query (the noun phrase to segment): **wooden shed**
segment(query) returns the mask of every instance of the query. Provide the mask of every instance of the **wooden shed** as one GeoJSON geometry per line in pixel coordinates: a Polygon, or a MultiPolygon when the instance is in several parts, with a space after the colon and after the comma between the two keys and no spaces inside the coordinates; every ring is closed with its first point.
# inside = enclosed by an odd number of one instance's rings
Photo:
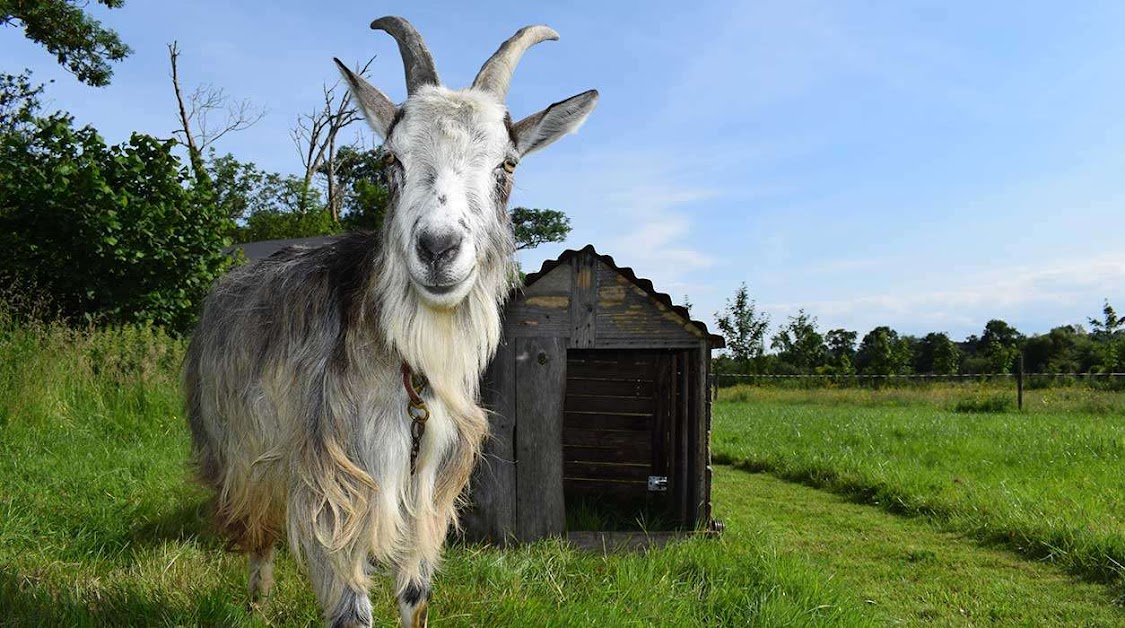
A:
{"type": "Polygon", "coordinates": [[[643,509],[671,528],[696,529],[711,525],[710,402],[708,383],[711,352],[725,343],[644,279],[588,246],[580,250],[569,250],[528,277],[523,288],[511,300],[506,311],[503,341],[483,383],[483,399],[491,411],[491,437],[472,482],[472,504],[464,519],[468,539],[505,543],[524,542],[567,533],[567,508],[593,502],[618,508],[628,516],[630,509],[643,509]]]}

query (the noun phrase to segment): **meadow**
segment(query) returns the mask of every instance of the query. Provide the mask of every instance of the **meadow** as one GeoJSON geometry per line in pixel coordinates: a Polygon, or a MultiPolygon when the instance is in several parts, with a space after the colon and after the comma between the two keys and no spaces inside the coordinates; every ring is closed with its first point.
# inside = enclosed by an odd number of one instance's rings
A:
{"type": "MultiPolygon", "coordinates": [[[[432,625],[543,625],[547,626],[864,625],[973,622],[1054,625],[1115,625],[1125,616],[1105,584],[1114,576],[1100,567],[1099,551],[1113,552],[1120,537],[1120,493],[1078,499],[1079,513],[1045,510],[1050,521],[1060,518],[1077,526],[1085,515],[1090,570],[1077,578],[1044,561],[1028,561],[1007,549],[988,549],[954,531],[955,518],[904,517],[767,475],[720,467],[715,472],[715,514],[728,524],[721,539],[692,538],[644,553],[603,554],[578,551],[556,540],[508,550],[454,544],[436,581],[432,625]]],[[[191,482],[187,466],[188,440],[177,387],[184,342],[145,327],[77,331],[51,325],[22,327],[0,325],[0,620],[3,626],[184,625],[318,625],[318,609],[307,582],[284,549],[278,561],[278,589],[259,613],[246,612],[245,560],[227,552],[207,523],[207,494],[191,482]]],[[[721,401],[716,407],[716,451],[735,464],[759,470],[784,459],[777,452],[828,459],[856,437],[840,434],[799,446],[782,442],[794,423],[809,422],[798,431],[809,436],[813,420],[845,399],[822,403],[820,394],[745,391],[746,401],[721,401]],[[773,439],[757,435],[773,428],[773,439]]],[[[1120,415],[1080,413],[1089,422],[1106,422],[1102,445],[1080,459],[1093,481],[1110,482],[1091,467],[1107,451],[1121,453],[1120,415]]],[[[372,595],[378,625],[396,625],[392,596],[386,578],[377,578],[372,595]]],[[[851,400],[853,413],[901,408],[922,414],[932,403],[851,400]]],[[[994,478],[968,468],[959,477],[974,487],[994,478]]],[[[944,449],[918,447],[903,457],[932,455],[940,466],[944,449]]],[[[1045,493],[1073,496],[1061,481],[1045,493]]],[[[983,418],[941,411],[953,421],[983,418]]],[[[998,500],[978,487],[978,500],[998,500]]]]}
{"type": "Polygon", "coordinates": [[[1004,545],[1033,559],[1054,562],[1078,575],[1120,588],[1125,567],[1125,394],[1076,386],[1025,391],[1025,411],[1014,411],[1014,390],[999,384],[943,385],[910,388],[801,390],[743,387],[725,389],[714,407],[714,453],[716,461],[823,488],[896,513],[921,516],[985,542],[1004,545]]]}

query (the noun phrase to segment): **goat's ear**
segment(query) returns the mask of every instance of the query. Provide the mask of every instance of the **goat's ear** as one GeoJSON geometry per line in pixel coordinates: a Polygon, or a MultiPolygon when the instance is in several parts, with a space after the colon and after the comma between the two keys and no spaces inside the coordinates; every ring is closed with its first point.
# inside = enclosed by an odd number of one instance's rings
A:
{"type": "Polygon", "coordinates": [[[598,91],[590,90],[549,106],[545,109],[518,122],[515,126],[515,133],[517,141],[517,151],[522,156],[543,148],[565,135],[576,131],[596,105],[598,100],[598,91]]]}
{"type": "Polygon", "coordinates": [[[384,94],[361,77],[353,72],[337,58],[333,58],[347,84],[354,101],[374,131],[384,140],[396,114],[396,107],[384,94]]]}

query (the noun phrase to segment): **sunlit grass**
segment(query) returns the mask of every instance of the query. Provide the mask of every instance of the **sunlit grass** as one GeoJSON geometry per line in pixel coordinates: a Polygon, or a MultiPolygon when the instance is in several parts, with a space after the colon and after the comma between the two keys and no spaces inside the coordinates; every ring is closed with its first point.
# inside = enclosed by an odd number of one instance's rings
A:
{"type": "MultiPolygon", "coordinates": [[[[319,625],[319,610],[307,581],[284,549],[279,555],[278,588],[259,614],[247,614],[244,559],[226,552],[206,522],[206,493],[190,482],[187,468],[188,442],[177,383],[183,342],[143,328],[82,332],[49,326],[26,329],[0,329],[0,560],[0,625],[38,626],[131,625],[319,625]]],[[[871,623],[858,604],[846,604],[841,590],[801,561],[784,553],[756,529],[741,529],[720,540],[696,538],[648,553],[602,556],[575,550],[555,540],[509,550],[454,546],[435,584],[432,625],[588,626],[593,625],[863,625],[871,623]]],[[[397,617],[388,578],[377,578],[372,594],[378,625],[395,625],[397,617]]]]}
{"type": "Polygon", "coordinates": [[[982,540],[1001,543],[1034,558],[1054,561],[1083,576],[1120,586],[1125,558],[1125,421],[1122,394],[1075,388],[1031,391],[1025,412],[954,412],[965,399],[1002,393],[991,387],[981,390],[959,386],[937,386],[925,389],[795,391],[745,387],[724,396],[714,407],[713,443],[716,459],[839,492],[898,513],[925,515],[982,540]]]}
{"type": "MultiPolygon", "coordinates": [[[[307,581],[284,549],[277,563],[278,589],[258,614],[246,613],[245,562],[226,550],[207,524],[206,493],[188,479],[188,434],[182,417],[178,371],[184,343],[143,327],[79,332],[49,325],[29,328],[0,325],[0,625],[320,625],[319,610],[307,581]]],[[[720,468],[715,475],[715,514],[728,522],[721,539],[693,538],[654,551],[606,556],[578,551],[554,539],[510,550],[454,545],[436,581],[432,625],[872,625],[911,620],[942,624],[964,618],[1040,625],[1112,625],[1116,612],[1096,586],[1069,583],[1046,566],[983,556],[979,547],[952,536],[938,537],[922,521],[901,518],[795,486],[720,468]]],[[[1010,501],[1013,522],[1078,527],[1074,535],[1093,540],[1064,547],[1069,554],[1120,534],[1120,480],[1109,478],[1099,456],[1116,456],[1120,462],[1120,418],[1099,413],[1045,417],[1037,424],[1053,436],[1047,445],[1015,428],[1028,417],[1012,414],[957,414],[903,396],[892,404],[877,398],[775,396],[754,404],[721,402],[716,408],[716,448],[742,465],[820,469],[807,475],[837,489],[849,484],[827,480],[854,477],[856,491],[871,501],[928,493],[943,521],[959,526],[976,520],[957,514],[962,505],[1010,501]],[[860,482],[872,477],[849,471],[848,463],[884,473],[873,490],[860,482]],[[1056,460],[1025,466],[1021,450],[1056,460]],[[897,455],[879,453],[889,439],[897,455]],[[940,480],[955,466],[957,482],[940,480]],[[859,429],[864,417],[874,417],[869,430],[859,429]],[[1081,498],[1060,509],[1062,497],[1081,498]]],[[[397,622],[388,578],[375,578],[376,625],[392,626],[397,622]]],[[[905,500],[894,509],[919,511],[930,502],[905,500]]]]}

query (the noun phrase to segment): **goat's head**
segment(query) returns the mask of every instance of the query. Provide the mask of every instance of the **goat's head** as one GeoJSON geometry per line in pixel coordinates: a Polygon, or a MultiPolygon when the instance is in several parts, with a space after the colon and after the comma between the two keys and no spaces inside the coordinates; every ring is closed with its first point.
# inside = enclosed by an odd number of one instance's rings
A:
{"type": "Polygon", "coordinates": [[[480,265],[500,261],[487,259],[489,255],[512,255],[511,230],[506,207],[516,166],[524,156],[577,129],[596,105],[598,94],[594,89],[554,104],[514,124],[504,104],[512,72],[526,48],[542,41],[558,39],[557,33],[545,26],[529,26],[518,31],[483,65],[471,87],[457,92],[441,86],[431,55],[417,31],[402,17],[384,17],[371,22],[371,29],[384,30],[396,39],[405,66],[408,97],[399,107],[393,104],[385,95],[336,59],[354,100],[375,132],[383,138],[392,202],[383,228],[389,230],[384,242],[404,260],[414,289],[429,307],[453,308],[472,290],[480,265]]]}

